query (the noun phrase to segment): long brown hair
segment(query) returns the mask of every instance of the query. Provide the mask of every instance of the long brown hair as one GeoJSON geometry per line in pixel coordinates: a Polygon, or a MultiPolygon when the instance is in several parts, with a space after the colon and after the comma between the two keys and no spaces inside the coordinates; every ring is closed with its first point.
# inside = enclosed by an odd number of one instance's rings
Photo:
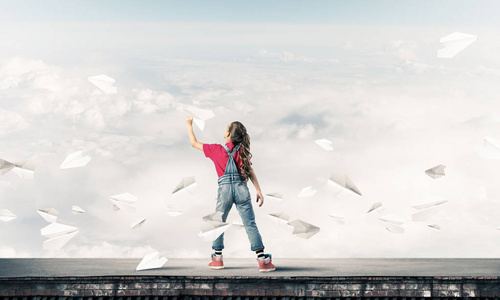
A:
{"type": "Polygon", "coordinates": [[[230,134],[231,140],[235,146],[240,144],[239,154],[240,152],[240,157],[242,161],[241,173],[245,177],[244,182],[247,182],[250,174],[250,160],[252,156],[250,152],[250,138],[248,134],[244,125],[238,121],[234,121],[229,125],[228,130],[230,134]]]}

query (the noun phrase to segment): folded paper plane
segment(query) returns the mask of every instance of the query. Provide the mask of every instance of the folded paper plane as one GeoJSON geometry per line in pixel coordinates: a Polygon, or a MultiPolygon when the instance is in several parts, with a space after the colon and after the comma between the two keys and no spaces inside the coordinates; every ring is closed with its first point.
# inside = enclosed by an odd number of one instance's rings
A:
{"type": "Polygon", "coordinates": [[[191,194],[193,189],[194,188],[196,184],[195,177],[186,177],[181,180],[181,181],[176,187],[173,191],[172,194],[174,194],[178,193],[182,191],[185,191],[191,194]]]}
{"type": "Polygon", "coordinates": [[[41,235],[50,239],[43,242],[43,250],[58,250],[62,247],[72,238],[79,232],[78,228],[58,223],[52,223],[47,226],[41,229],[41,235]]]}
{"type": "Polygon", "coordinates": [[[315,195],[317,191],[316,189],[315,189],[311,186],[307,186],[300,191],[298,195],[299,198],[311,197],[315,195]]]}
{"type": "Polygon", "coordinates": [[[326,151],[332,151],[334,150],[332,144],[334,144],[330,141],[326,139],[321,139],[319,140],[315,140],[316,145],[317,144],[326,151]]]}
{"type": "Polygon", "coordinates": [[[439,49],[437,55],[438,58],[451,58],[463,50],[471,44],[477,40],[477,36],[458,32],[455,32],[441,38],[440,42],[444,48],[439,49]]]}
{"type": "Polygon", "coordinates": [[[500,160],[500,141],[489,136],[485,136],[483,144],[476,145],[474,148],[477,154],[481,156],[482,158],[500,160]]]}
{"type": "Polygon", "coordinates": [[[237,221],[233,221],[231,224],[232,227],[238,229],[243,229],[244,227],[244,225],[241,220],[235,220],[237,221]]]}
{"type": "Polygon", "coordinates": [[[385,215],[385,216],[378,218],[380,220],[384,222],[393,224],[397,225],[401,225],[405,223],[406,222],[405,219],[399,216],[395,215],[385,215]]]}
{"type": "Polygon", "coordinates": [[[422,222],[423,221],[427,221],[431,218],[439,211],[440,207],[438,207],[434,206],[429,208],[423,209],[417,212],[412,214],[412,221],[422,222]]]}
{"type": "Polygon", "coordinates": [[[110,197],[110,199],[109,199],[113,204],[114,209],[117,210],[125,208],[135,209],[136,207],[137,197],[127,192],[127,193],[118,194],[110,197]]]}
{"type": "Polygon", "coordinates": [[[411,205],[413,208],[420,210],[431,207],[440,205],[445,203],[449,201],[445,199],[440,197],[432,196],[428,196],[423,200],[418,202],[411,205]]]}
{"type": "Polygon", "coordinates": [[[176,217],[183,214],[184,212],[180,210],[172,209],[168,209],[167,212],[168,215],[172,217],[176,217]]]}
{"type": "Polygon", "coordinates": [[[76,206],[72,206],[72,214],[76,215],[80,214],[84,214],[85,212],[81,207],[74,205],[76,206]]]}
{"type": "Polygon", "coordinates": [[[197,126],[200,130],[204,131],[205,121],[207,120],[214,117],[215,116],[213,112],[213,111],[207,109],[203,109],[192,106],[185,106],[184,109],[185,112],[193,116],[193,121],[197,126]]]}
{"type": "Polygon", "coordinates": [[[1,159],[0,160],[0,174],[3,175],[15,167],[16,166],[12,163],[8,161],[1,159]]]}
{"type": "Polygon", "coordinates": [[[285,213],[281,212],[277,212],[279,213],[272,213],[268,215],[274,223],[275,223],[282,226],[288,226],[288,223],[290,219],[290,216],[285,213]]]}
{"type": "Polygon", "coordinates": [[[48,222],[50,222],[52,223],[57,221],[57,217],[59,214],[59,213],[56,209],[52,208],[46,208],[44,209],[39,209],[37,210],[40,215],[48,222]]]}
{"type": "Polygon", "coordinates": [[[65,160],[61,163],[60,168],[61,169],[66,169],[71,168],[82,167],[86,165],[91,159],[88,155],[84,156],[82,155],[83,151],[77,151],[68,155],[65,160]]]}
{"type": "Polygon", "coordinates": [[[0,220],[6,222],[13,220],[17,217],[17,216],[10,211],[11,210],[5,209],[0,209],[0,220]]]}
{"type": "Polygon", "coordinates": [[[137,229],[141,227],[144,223],[146,220],[146,218],[137,218],[139,219],[135,219],[130,225],[132,229],[137,229]]]}
{"type": "Polygon", "coordinates": [[[223,213],[219,211],[217,211],[215,212],[210,214],[203,217],[202,220],[205,221],[217,221],[222,222],[222,217],[223,213]]]}
{"type": "Polygon", "coordinates": [[[429,176],[434,179],[439,178],[443,176],[445,176],[444,169],[447,167],[443,165],[438,165],[438,166],[431,168],[425,171],[425,173],[429,176]]]}
{"type": "Polygon", "coordinates": [[[345,216],[341,214],[335,213],[333,213],[329,215],[336,224],[341,225],[345,225],[345,216]]]}
{"type": "Polygon", "coordinates": [[[212,241],[216,239],[230,227],[230,223],[223,222],[217,221],[204,221],[201,227],[201,230],[199,234],[200,237],[207,241],[212,241]]]}
{"type": "Polygon", "coordinates": [[[266,199],[268,199],[272,202],[274,203],[278,203],[282,201],[283,195],[280,193],[274,192],[276,193],[270,193],[266,194],[266,199]]]}
{"type": "Polygon", "coordinates": [[[430,225],[426,225],[429,227],[437,231],[440,231],[441,227],[441,226],[436,224],[432,224],[430,225]]]}
{"type": "Polygon", "coordinates": [[[397,234],[404,234],[405,230],[403,227],[395,224],[392,224],[388,223],[384,226],[386,226],[386,230],[387,230],[392,233],[397,234]]]}
{"type": "Polygon", "coordinates": [[[308,239],[319,232],[320,228],[318,227],[298,219],[288,223],[289,225],[293,227],[292,235],[293,234],[302,238],[308,239]]]}
{"type": "Polygon", "coordinates": [[[149,254],[144,257],[136,268],[136,272],[137,271],[160,268],[169,260],[165,257],[159,257],[159,253],[158,252],[154,252],[149,254]]]}
{"type": "Polygon", "coordinates": [[[373,204],[367,212],[368,213],[378,210],[380,210],[382,207],[382,202],[377,202],[373,204]]]}
{"type": "Polygon", "coordinates": [[[328,183],[334,186],[336,186],[342,188],[342,189],[350,192],[360,196],[362,195],[360,191],[354,184],[349,177],[345,174],[332,173],[329,179],[328,178],[328,183]]]}
{"type": "Polygon", "coordinates": [[[25,161],[13,163],[2,159],[0,159],[0,174],[3,175],[11,170],[17,175],[21,178],[26,179],[31,179],[34,177],[34,173],[35,169],[33,163],[29,161],[25,161]]]}
{"type": "Polygon", "coordinates": [[[106,94],[113,94],[117,93],[117,88],[113,85],[115,84],[115,80],[107,75],[102,74],[100,75],[88,77],[88,80],[96,86],[102,91],[106,94]]]}

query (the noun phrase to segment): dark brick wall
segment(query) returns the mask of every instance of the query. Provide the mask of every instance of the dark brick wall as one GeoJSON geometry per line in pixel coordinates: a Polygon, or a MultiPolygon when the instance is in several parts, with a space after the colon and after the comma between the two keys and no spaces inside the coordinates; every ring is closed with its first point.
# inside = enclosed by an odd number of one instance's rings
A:
{"type": "Polygon", "coordinates": [[[404,297],[408,299],[431,298],[500,298],[500,277],[211,277],[197,277],[193,276],[179,277],[146,276],[130,277],[111,277],[78,277],[0,278],[0,296],[12,299],[53,299],[64,297],[76,299],[118,297],[126,300],[136,298],[152,299],[166,297],[165,299],[205,299],[254,300],[258,299],[279,300],[309,300],[317,298],[350,298],[355,299],[368,298],[391,299],[404,297]]]}

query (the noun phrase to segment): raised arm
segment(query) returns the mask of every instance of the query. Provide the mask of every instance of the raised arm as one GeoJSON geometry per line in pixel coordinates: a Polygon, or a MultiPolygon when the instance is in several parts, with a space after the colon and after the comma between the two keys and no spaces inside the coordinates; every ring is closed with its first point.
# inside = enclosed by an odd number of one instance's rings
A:
{"type": "Polygon", "coordinates": [[[202,151],[203,151],[203,143],[202,143],[198,141],[197,140],[194,134],[192,123],[193,123],[193,119],[191,116],[187,116],[186,119],[186,123],[191,146],[202,151]]]}
{"type": "Polygon", "coordinates": [[[256,202],[258,202],[260,207],[262,206],[264,202],[264,198],[254,169],[250,166],[250,174],[249,178],[253,184],[256,190],[257,196],[256,202]]]}

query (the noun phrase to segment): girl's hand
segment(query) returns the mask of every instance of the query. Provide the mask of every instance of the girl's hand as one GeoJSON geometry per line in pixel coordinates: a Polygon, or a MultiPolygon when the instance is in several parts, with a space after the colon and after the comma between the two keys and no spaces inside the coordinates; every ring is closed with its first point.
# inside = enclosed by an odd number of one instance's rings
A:
{"type": "Polygon", "coordinates": [[[186,116],[186,124],[192,126],[193,121],[193,117],[191,116],[186,116]]]}
{"type": "Polygon", "coordinates": [[[260,203],[259,204],[259,208],[260,207],[262,206],[264,202],[264,198],[261,191],[257,191],[257,197],[256,202],[260,203]]]}

